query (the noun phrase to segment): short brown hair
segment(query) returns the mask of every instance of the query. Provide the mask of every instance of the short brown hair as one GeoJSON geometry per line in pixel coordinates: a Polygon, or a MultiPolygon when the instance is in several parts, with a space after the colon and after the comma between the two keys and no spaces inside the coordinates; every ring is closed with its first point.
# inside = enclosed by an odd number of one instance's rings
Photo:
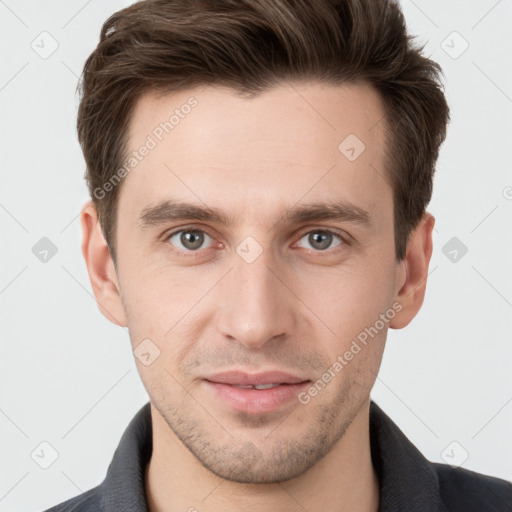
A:
{"type": "Polygon", "coordinates": [[[121,184],[100,198],[93,192],[108,182],[125,160],[129,125],[135,104],[142,94],[151,90],[171,93],[204,84],[227,86],[238,94],[253,97],[285,80],[315,81],[332,85],[365,81],[373,85],[382,98],[386,114],[387,149],[384,163],[393,190],[394,206],[395,251],[397,260],[404,259],[408,235],[418,224],[431,198],[434,172],[440,146],[445,139],[449,110],[439,79],[441,66],[421,55],[423,47],[416,47],[407,32],[404,17],[397,2],[390,0],[142,0],[112,15],[103,25],[98,46],[86,61],[79,86],[81,96],[77,122],[78,136],[86,162],[86,179],[111,255],[116,263],[115,239],[117,207],[121,184]]]}

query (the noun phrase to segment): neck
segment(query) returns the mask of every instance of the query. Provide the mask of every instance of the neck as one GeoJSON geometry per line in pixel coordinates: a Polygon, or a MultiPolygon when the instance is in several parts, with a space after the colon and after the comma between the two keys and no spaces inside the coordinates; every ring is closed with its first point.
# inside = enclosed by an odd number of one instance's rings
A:
{"type": "Polygon", "coordinates": [[[153,452],[145,474],[145,483],[149,512],[198,512],[227,512],[243,510],[254,512],[266,509],[278,512],[316,512],[334,509],[349,512],[377,512],[379,503],[379,482],[371,460],[369,432],[369,401],[363,406],[345,433],[329,453],[301,476],[287,481],[273,484],[245,484],[229,481],[218,477],[205,468],[176,437],[157,410],[151,405],[153,432],[153,452]]]}

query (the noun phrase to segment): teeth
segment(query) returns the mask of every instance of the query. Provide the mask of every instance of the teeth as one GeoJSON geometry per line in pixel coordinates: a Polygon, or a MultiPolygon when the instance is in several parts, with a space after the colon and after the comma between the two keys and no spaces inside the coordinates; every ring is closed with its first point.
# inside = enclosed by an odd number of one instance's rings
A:
{"type": "Polygon", "coordinates": [[[281,384],[277,384],[271,383],[270,384],[266,384],[258,385],[254,386],[255,389],[259,389],[259,390],[272,388],[277,387],[281,384]]]}
{"type": "Polygon", "coordinates": [[[270,384],[254,385],[237,385],[233,386],[236,387],[246,389],[255,389],[259,390],[268,389],[272,388],[277,387],[281,384],[277,383],[268,383],[270,384]]]}

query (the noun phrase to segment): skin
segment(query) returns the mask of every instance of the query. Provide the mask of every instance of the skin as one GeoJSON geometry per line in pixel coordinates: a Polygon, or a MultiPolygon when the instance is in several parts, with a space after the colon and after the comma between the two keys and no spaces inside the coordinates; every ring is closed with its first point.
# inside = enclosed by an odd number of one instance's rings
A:
{"type": "Polygon", "coordinates": [[[149,366],[135,361],[151,401],[154,451],[145,473],[149,510],[163,512],[190,510],[211,511],[330,511],[333,503],[343,504],[346,511],[377,511],[379,500],[378,480],[371,461],[368,429],[370,395],[382,358],[388,327],[399,329],[408,324],[422,306],[432,248],[433,215],[426,213],[408,241],[406,258],[399,263],[395,260],[392,191],[384,176],[385,125],[383,104],[377,92],[367,84],[329,86],[314,82],[277,86],[254,99],[242,99],[228,89],[208,87],[157,97],[148,93],[139,99],[131,122],[129,149],[137,149],[156,126],[194,95],[199,104],[124,178],[120,190],[117,237],[118,263],[114,266],[92,202],[82,212],[83,253],[100,311],[115,324],[129,327],[132,350],[148,337],[161,353],[149,366]],[[363,330],[373,325],[395,302],[402,307],[381,329],[306,406],[295,400],[269,413],[248,414],[234,410],[210,391],[201,378],[213,372],[236,369],[252,373],[276,368],[314,381],[344,353],[363,330]],[[208,221],[175,220],[141,229],[138,219],[144,208],[171,198],[220,209],[237,219],[231,227],[208,221]],[[368,211],[369,225],[342,220],[324,220],[297,224],[277,223],[292,206],[343,199],[368,211]],[[351,132],[364,142],[366,150],[351,163],[337,148],[351,132]],[[255,239],[263,252],[250,264],[235,251],[248,235],[255,239]],[[170,233],[181,228],[205,230],[199,250],[170,233]],[[337,233],[323,250],[309,235],[327,229],[337,233]]]}

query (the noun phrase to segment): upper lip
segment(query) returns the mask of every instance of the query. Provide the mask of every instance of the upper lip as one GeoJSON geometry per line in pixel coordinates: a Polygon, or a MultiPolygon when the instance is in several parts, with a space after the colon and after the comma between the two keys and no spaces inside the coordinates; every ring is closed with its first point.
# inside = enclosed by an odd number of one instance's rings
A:
{"type": "Polygon", "coordinates": [[[309,380],[281,371],[269,371],[251,374],[236,370],[214,374],[204,378],[208,381],[232,385],[240,385],[244,386],[249,385],[278,384],[292,384],[301,383],[309,380]]]}

